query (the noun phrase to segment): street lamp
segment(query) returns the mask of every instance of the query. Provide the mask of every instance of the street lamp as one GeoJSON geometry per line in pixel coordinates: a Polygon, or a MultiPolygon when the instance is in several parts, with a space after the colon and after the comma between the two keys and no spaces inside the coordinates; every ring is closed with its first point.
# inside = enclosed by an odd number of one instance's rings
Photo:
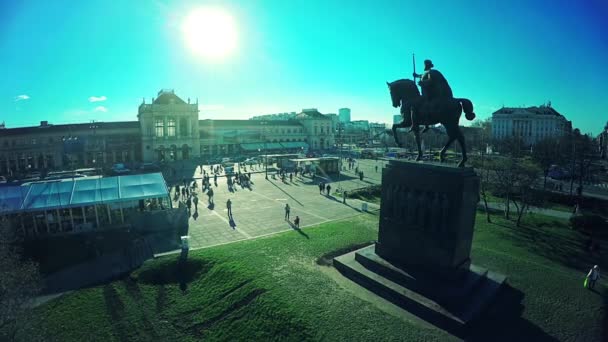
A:
{"type": "Polygon", "coordinates": [[[263,132],[262,137],[264,141],[265,159],[265,179],[268,180],[268,169],[267,171],[268,163],[268,155],[266,133],[266,126],[267,122],[264,121],[260,123],[262,126],[263,132]]]}

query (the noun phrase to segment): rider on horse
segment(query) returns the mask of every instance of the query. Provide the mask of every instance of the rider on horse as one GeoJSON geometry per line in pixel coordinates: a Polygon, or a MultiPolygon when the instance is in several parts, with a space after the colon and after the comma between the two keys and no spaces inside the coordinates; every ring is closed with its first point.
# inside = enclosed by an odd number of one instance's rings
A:
{"type": "MultiPolygon", "coordinates": [[[[411,111],[412,119],[412,127],[410,131],[414,131],[414,123],[420,122],[415,120],[416,116],[419,112],[428,114],[437,111],[438,100],[445,99],[449,99],[453,98],[452,90],[444,76],[438,71],[433,69],[434,66],[431,60],[424,60],[425,72],[422,74],[413,73],[414,79],[418,77],[420,78],[419,84],[422,89],[422,96],[418,106],[412,106],[413,110],[411,111]]],[[[422,132],[425,133],[428,129],[428,123],[422,132]]]]}

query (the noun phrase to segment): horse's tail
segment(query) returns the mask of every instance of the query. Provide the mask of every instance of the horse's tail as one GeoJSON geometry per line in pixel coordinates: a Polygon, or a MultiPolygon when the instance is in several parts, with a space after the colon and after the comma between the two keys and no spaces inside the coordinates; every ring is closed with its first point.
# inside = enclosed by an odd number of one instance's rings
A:
{"type": "Polygon", "coordinates": [[[462,108],[465,113],[465,118],[470,121],[472,121],[476,116],[473,110],[473,105],[471,101],[467,99],[463,98],[458,98],[457,101],[461,104],[462,108]]]}

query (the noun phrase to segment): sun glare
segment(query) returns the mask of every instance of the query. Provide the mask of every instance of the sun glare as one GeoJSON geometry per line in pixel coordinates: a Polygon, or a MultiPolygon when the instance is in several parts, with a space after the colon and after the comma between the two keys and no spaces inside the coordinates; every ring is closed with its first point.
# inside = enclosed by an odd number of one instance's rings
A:
{"type": "Polygon", "coordinates": [[[182,27],[183,34],[187,44],[196,54],[206,58],[215,59],[226,57],[232,53],[237,47],[237,37],[236,26],[233,17],[228,13],[218,8],[199,8],[190,13],[185,20],[182,27]]]}

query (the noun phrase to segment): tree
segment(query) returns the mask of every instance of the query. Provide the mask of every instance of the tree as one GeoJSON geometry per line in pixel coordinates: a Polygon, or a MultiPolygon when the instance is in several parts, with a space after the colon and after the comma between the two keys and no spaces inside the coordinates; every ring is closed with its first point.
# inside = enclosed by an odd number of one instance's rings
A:
{"type": "Polygon", "coordinates": [[[532,156],[533,160],[537,162],[543,172],[544,178],[543,189],[547,188],[546,187],[547,179],[550,169],[551,165],[559,164],[562,159],[561,157],[562,155],[557,147],[558,145],[558,139],[553,137],[549,137],[537,142],[532,149],[532,156]]]}
{"type": "Polygon", "coordinates": [[[524,154],[524,149],[527,147],[522,137],[518,136],[510,136],[505,138],[497,139],[493,139],[492,144],[494,150],[502,155],[504,155],[516,158],[522,157],[524,154]]]}
{"type": "Polygon", "coordinates": [[[540,198],[537,192],[533,190],[533,185],[541,174],[541,170],[538,165],[528,158],[520,158],[505,157],[501,158],[496,158],[492,163],[488,163],[486,167],[491,170],[494,178],[489,181],[496,192],[505,198],[504,213],[506,219],[511,219],[510,214],[511,204],[516,207],[517,221],[516,225],[519,226],[523,215],[530,206],[542,204],[542,198],[540,198]]]}
{"type": "Polygon", "coordinates": [[[529,207],[533,205],[538,205],[542,203],[542,198],[533,190],[533,186],[541,173],[541,168],[534,162],[528,159],[520,159],[515,163],[513,182],[514,180],[514,191],[521,204],[517,205],[517,201],[513,201],[517,211],[517,218],[516,227],[520,226],[522,216],[529,207]]]}
{"type": "MultiPolygon", "coordinates": [[[[494,169],[493,164],[493,159],[485,153],[485,148],[480,150],[480,157],[474,156],[471,159],[471,164],[476,170],[480,178],[480,196],[483,201],[486,214],[486,219],[488,223],[491,223],[491,218],[488,205],[488,195],[493,183],[491,176],[492,175],[491,171],[494,169]]],[[[483,147],[486,145],[482,143],[483,147]]]]}
{"type": "Polygon", "coordinates": [[[36,263],[23,259],[19,246],[20,238],[8,220],[3,215],[0,218],[0,340],[6,339],[12,341],[16,340],[27,339],[22,335],[29,320],[27,319],[30,312],[29,305],[34,298],[39,292],[41,288],[41,278],[36,263]]]}
{"type": "Polygon", "coordinates": [[[487,144],[491,143],[492,133],[492,124],[491,117],[489,117],[484,120],[477,120],[472,123],[471,126],[474,130],[463,130],[463,134],[464,134],[467,141],[467,145],[474,149],[481,151],[485,151],[487,144]]]}

